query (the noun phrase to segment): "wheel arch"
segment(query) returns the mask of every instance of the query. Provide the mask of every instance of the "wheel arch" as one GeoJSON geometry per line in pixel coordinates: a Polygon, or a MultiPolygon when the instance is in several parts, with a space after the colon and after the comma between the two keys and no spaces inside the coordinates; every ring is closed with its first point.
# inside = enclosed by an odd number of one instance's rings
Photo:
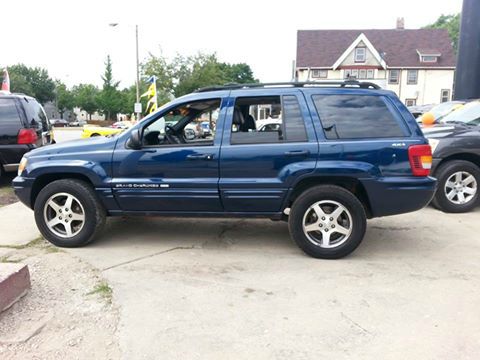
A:
{"type": "Polygon", "coordinates": [[[459,160],[468,161],[474,164],[479,168],[480,168],[480,155],[477,155],[473,153],[462,152],[464,153],[460,153],[452,154],[443,158],[437,165],[434,172],[433,171],[433,175],[435,175],[439,168],[450,161],[455,160],[459,160]]]}
{"type": "Polygon", "coordinates": [[[37,196],[44,187],[53,182],[57,180],[69,179],[73,179],[80,180],[86,183],[93,188],[93,183],[89,177],[83,174],[74,172],[60,172],[56,173],[48,173],[38,176],[33,183],[31,192],[30,197],[30,206],[33,210],[37,196]]]}
{"type": "Polygon", "coordinates": [[[289,208],[300,194],[312,187],[320,185],[335,185],[343,188],[349,191],[357,197],[364,207],[367,218],[372,218],[373,214],[367,192],[361,181],[356,178],[345,176],[312,176],[301,179],[298,183],[296,183],[290,192],[286,201],[284,208],[289,208]]]}

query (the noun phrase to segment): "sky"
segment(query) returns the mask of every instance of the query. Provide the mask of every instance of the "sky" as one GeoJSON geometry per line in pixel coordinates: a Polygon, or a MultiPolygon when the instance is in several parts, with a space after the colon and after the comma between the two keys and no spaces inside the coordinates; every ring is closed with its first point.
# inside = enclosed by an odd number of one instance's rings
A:
{"type": "Polygon", "coordinates": [[[196,0],[154,1],[66,0],[62,1],[40,0],[5,1],[0,2],[0,67],[17,63],[46,68],[51,76],[71,86],[81,83],[92,83],[100,86],[106,56],[110,54],[113,64],[114,79],[121,81],[121,88],[134,84],[136,75],[135,56],[135,25],[138,24],[140,61],[146,59],[149,53],[171,57],[178,53],[190,56],[198,52],[216,53],[220,61],[233,63],[246,62],[252,67],[255,76],[265,82],[290,80],[292,65],[296,50],[296,32],[300,29],[378,29],[395,28],[397,17],[405,17],[405,28],[418,28],[433,22],[442,14],[453,14],[461,11],[462,0],[356,0],[314,1],[250,0],[230,1],[196,0]],[[117,27],[110,27],[109,23],[118,23],[117,27]]]}

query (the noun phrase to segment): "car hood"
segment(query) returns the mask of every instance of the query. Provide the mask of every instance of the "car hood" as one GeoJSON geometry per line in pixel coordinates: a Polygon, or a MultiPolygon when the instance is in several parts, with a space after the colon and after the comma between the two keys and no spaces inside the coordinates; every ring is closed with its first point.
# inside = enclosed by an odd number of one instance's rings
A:
{"type": "Polygon", "coordinates": [[[117,139],[116,137],[93,137],[91,138],[81,139],[63,142],[41,147],[27,153],[26,157],[31,157],[62,154],[81,153],[97,151],[113,150],[115,146],[117,139]]]}
{"type": "Polygon", "coordinates": [[[423,133],[426,138],[442,138],[455,136],[465,134],[474,131],[478,131],[478,127],[473,128],[469,126],[465,125],[457,124],[438,124],[428,127],[422,126],[421,129],[423,133]]]}

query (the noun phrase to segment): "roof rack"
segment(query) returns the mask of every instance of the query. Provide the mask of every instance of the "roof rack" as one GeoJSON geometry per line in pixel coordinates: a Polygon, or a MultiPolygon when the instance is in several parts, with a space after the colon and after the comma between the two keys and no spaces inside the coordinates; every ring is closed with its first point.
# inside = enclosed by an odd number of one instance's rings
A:
{"type": "Polygon", "coordinates": [[[355,80],[347,80],[343,81],[326,81],[304,82],[284,82],[262,83],[252,83],[246,84],[232,83],[228,83],[222,86],[212,86],[200,88],[194,92],[203,92],[225,90],[248,89],[271,87],[330,87],[334,86],[343,87],[358,87],[364,89],[381,89],[380,85],[370,82],[362,82],[355,80]]]}

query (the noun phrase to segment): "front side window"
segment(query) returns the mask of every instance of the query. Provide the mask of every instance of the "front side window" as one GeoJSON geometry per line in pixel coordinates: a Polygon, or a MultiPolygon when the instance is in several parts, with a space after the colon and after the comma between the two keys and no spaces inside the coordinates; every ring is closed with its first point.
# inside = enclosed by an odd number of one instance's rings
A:
{"type": "Polygon", "coordinates": [[[187,146],[204,145],[213,145],[213,140],[215,135],[216,125],[220,110],[221,99],[211,99],[198,101],[182,104],[170,110],[162,116],[154,121],[148,124],[143,130],[142,138],[144,146],[162,146],[183,145],[187,146]]]}
{"type": "Polygon", "coordinates": [[[314,95],[313,100],[325,133],[326,139],[354,139],[403,137],[405,134],[398,122],[390,111],[382,97],[377,96],[341,95],[314,95]]]}
{"type": "Polygon", "coordinates": [[[399,82],[399,71],[398,69],[394,69],[389,71],[389,76],[388,80],[389,84],[398,84],[399,82]]]}
{"type": "Polygon", "coordinates": [[[365,62],[366,58],[366,48],[364,47],[358,47],[356,48],[355,49],[355,54],[354,58],[355,62],[365,62]]]}
{"type": "Polygon", "coordinates": [[[235,103],[231,131],[231,144],[249,144],[291,142],[297,142],[306,141],[307,138],[303,116],[297,97],[292,95],[286,95],[282,96],[248,97],[237,98],[235,103]]]}
{"type": "Polygon", "coordinates": [[[408,70],[407,73],[407,84],[409,85],[413,85],[417,84],[418,78],[418,70],[408,70]]]}

